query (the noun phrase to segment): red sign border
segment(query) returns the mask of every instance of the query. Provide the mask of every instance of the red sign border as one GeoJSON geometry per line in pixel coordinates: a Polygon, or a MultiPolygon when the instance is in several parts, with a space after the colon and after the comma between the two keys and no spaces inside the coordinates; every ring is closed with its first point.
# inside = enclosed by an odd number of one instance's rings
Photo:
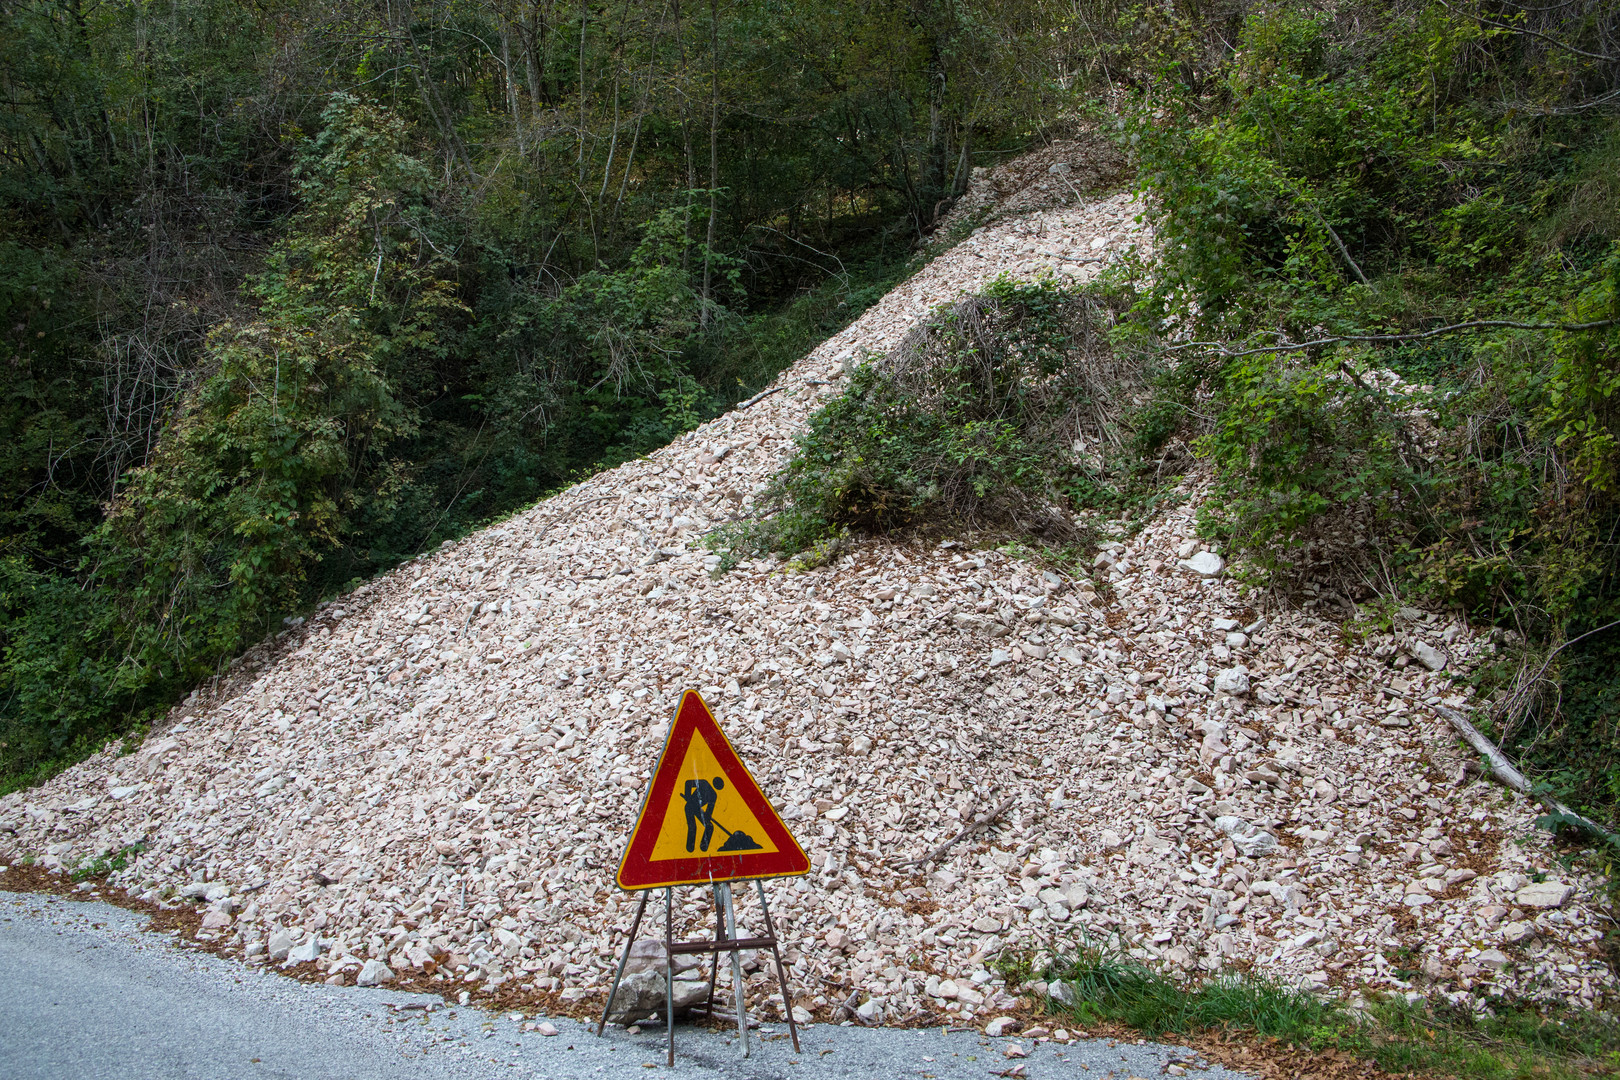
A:
{"type": "Polygon", "coordinates": [[[616,874],[617,885],[627,891],[724,881],[807,875],[811,869],[808,858],[760,789],[718,725],[698,691],[686,689],[675,711],[665,744],[616,874]],[[778,851],[765,853],[710,854],[686,859],[658,860],[655,872],[651,853],[673,798],[679,769],[693,736],[701,729],[721,769],[778,851]]]}

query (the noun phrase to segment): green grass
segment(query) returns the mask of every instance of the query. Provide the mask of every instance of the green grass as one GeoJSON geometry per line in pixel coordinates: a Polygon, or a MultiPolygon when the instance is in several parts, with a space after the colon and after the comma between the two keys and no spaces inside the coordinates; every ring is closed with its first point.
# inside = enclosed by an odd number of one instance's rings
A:
{"type": "Polygon", "coordinates": [[[1221,1029],[1251,1033],[1313,1050],[1338,1050],[1372,1061],[1389,1072],[1421,1071],[1485,1080],[1525,1077],[1568,1078],[1620,1075],[1620,1024],[1612,1014],[1571,1010],[1493,999],[1484,1013],[1390,995],[1372,1000],[1365,1009],[1355,1010],[1336,1000],[1260,978],[1230,974],[1199,980],[1177,980],[1105,948],[1089,948],[1051,964],[1044,978],[1065,981],[1075,994],[1072,1005],[1049,1004],[1052,1010],[1080,1024],[1122,1023],[1150,1037],[1221,1029]]]}

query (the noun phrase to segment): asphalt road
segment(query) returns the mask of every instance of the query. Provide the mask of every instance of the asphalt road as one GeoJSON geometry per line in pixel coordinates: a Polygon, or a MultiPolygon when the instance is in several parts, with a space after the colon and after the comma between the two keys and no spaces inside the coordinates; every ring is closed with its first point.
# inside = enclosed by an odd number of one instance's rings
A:
{"type": "MultiPolygon", "coordinates": [[[[1031,1080],[1163,1077],[1170,1062],[1196,1060],[1190,1051],[1162,1045],[1118,1044],[1098,1038],[1064,1047],[1042,1044],[1020,1063],[1003,1056],[1009,1040],[968,1033],[815,1025],[802,1032],[803,1052],[795,1055],[781,1025],[764,1025],[747,1060],[727,1034],[685,1026],[677,1028],[677,1066],[666,1070],[662,1029],[633,1035],[616,1028],[599,1040],[577,1021],[558,1019],[555,1038],[520,1030],[521,1018],[441,1005],[440,999],[383,990],[305,984],[179,946],[164,935],[143,931],[144,916],[105,904],[0,891],[0,983],[11,989],[0,997],[0,1076],[15,1080],[344,1078],[541,1078],[565,1080],[661,1075],[704,1080],[923,1078],[981,1080],[1023,1063],[1031,1080]]],[[[1235,1080],[1242,1075],[1217,1067],[1192,1074],[1211,1080],[1235,1080]]]]}

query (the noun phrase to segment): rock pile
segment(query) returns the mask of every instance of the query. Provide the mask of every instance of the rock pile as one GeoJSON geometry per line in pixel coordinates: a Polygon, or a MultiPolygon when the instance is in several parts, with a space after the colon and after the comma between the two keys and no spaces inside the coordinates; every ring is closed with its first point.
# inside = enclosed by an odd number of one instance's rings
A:
{"type": "MultiPolygon", "coordinates": [[[[696,684],[813,859],[812,876],[766,885],[804,1007],[872,1022],[997,1015],[1015,999],[989,965],[1001,953],[1056,954],[1114,934],[1155,964],[1213,971],[1235,965],[1316,985],[1532,992],[1589,1004],[1610,991],[1587,879],[1562,871],[1530,827],[1534,809],[1471,774],[1430,707],[1468,702],[1450,676],[1491,646],[1439,616],[1403,609],[1395,630],[1357,643],[1314,609],[1261,613],[1192,531],[1201,478],[1142,531],[1103,543],[1091,578],[1068,579],[1006,553],[946,543],[871,543],[813,573],[757,561],[715,578],[701,536],[751,503],[819,402],[837,391],[853,356],[887,349],[933,307],[1002,273],[1085,276],[1144,237],[1131,198],[1118,195],[1002,221],[967,238],[789,371],[756,403],[346,595],[266,644],[213,699],[198,699],[128,755],[109,749],[36,789],[0,799],[0,845],[59,866],[142,843],[116,881],[145,896],[208,905],[206,933],[256,964],[311,965],[331,981],[380,983],[405,975],[460,992],[519,987],[581,1006],[601,999],[635,902],[612,887],[612,873],[680,691],[696,684]],[[952,845],[945,843],[994,808],[1002,814],[952,845]]],[[[692,937],[713,924],[708,898],[684,889],[677,932],[692,937]]],[[[766,1009],[776,986],[767,964],[749,959],[746,991],[766,1009]]],[[[740,925],[760,927],[757,900],[737,889],[740,925]]]]}
{"type": "Polygon", "coordinates": [[[1082,132],[1072,137],[1059,139],[1038,150],[1022,154],[996,166],[973,169],[971,186],[940,221],[936,235],[949,241],[956,229],[970,223],[989,223],[1078,201],[1090,194],[1116,186],[1128,175],[1128,162],[1112,143],[1095,132],[1082,132]]]}
{"type": "MultiPolygon", "coordinates": [[[[659,1021],[666,1010],[670,995],[670,962],[662,941],[642,939],[635,942],[629,954],[610,1016],[611,1021],[627,1026],[638,1021],[659,1021]]],[[[709,989],[703,965],[696,957],[677,955],[674,959],[674,1009],[682,1014],[707,1000],[709,989]]]]}

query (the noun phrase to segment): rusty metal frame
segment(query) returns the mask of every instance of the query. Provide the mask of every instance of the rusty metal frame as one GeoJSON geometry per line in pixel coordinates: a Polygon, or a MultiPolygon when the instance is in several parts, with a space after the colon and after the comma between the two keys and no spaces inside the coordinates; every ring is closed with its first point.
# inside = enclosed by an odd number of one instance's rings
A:
{"type": "MultiPolygon", "coordinates": [[[[729,882],[714,882],[716,913],[715,939],[677,942],[673,939],[673,885],[665,889],[666,912],[664,941],[666,949],[666,1022],[668,1037],[667,1065],[674,1066],[674,956],[708,953],[713,957],[707,1008],[713,1016],[713,999],[721,953],[729,953],[732,959],[734,988],[737,996],[736,1017],[745,1058],[750,1054],[740,952],[749,949],[770,949],[783,999],[784,1010],[795,1053],[802,1053],[793,1010],[793,1003],[762,881],[755,879],[767,932],[763,937],[737,938],[734,907],[729,882]]],[[[649,889],[642,893],[596,1034],[602,1036],[647,906],[649,889]]]]}

